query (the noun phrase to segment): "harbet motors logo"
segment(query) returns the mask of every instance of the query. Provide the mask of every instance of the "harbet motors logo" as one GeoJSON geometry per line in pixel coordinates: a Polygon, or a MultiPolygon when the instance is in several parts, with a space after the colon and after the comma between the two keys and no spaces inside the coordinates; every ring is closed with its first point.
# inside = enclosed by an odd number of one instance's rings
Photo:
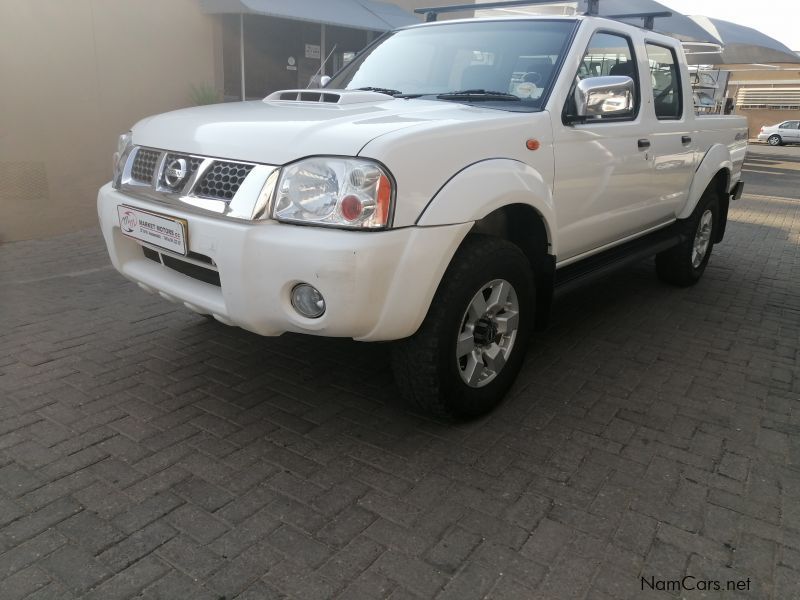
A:
{"type": "Polygon", "coordinates": [[[134,232],[138,225],[138,218],[134,212],[129,210],[127,210],[122,213],[120,222],[122,230],[126,233],[130,233],[134,232]]]}

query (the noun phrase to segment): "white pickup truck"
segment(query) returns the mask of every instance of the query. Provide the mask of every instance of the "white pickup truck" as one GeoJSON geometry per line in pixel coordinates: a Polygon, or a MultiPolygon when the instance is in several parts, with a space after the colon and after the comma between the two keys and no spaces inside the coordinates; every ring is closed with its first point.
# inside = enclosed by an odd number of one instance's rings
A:
{"type": "Polygon", "coordinates": [[[580,16],[470,19],[422,24],[391,32],[363,51],[322,89],[280,91],[258,101],[190,108],[144,119],[120,138],[113,181],[101,188],[98,199],[99,219],[114,267],[143,289],[226,323],[269,337],[291,332],[375,342],[394,340],[393,364],[398,387],[418,408],[441,415],[468,418],[488,411],[501,400],[517,375],[534,332],[545,323],[555,288],[655,254],[658,277],[684,287],[700,279],[714,247],[724,236],[730,199],[739,197],[747,135],[745,119],[733,116],[695,116],[682,46],[675,39],[607,18],[580,16]]]}

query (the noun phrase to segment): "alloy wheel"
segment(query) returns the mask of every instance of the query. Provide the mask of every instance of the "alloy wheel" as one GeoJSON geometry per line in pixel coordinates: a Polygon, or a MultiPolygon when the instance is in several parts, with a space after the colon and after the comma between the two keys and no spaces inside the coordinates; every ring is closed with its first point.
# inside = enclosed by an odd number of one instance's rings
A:
{"type": "Polygon", "coordinates": [[[695,269],[699,267],[704,259],[708,250],[710,243],[713,224],[713,213],[709,210],[705,210],[700,219],[694,241],[692,251],[692,265],[695,269]]]}
{"type": "Polygon", "coordinates": [[[508,281],[501,279],[496,279],[485,284],[473,297],[463,316],[456,344],[456,357],[458,369],[463,382],[474,388],[483,387],[495,379],[506,363],[513,349],[518,332],[520,307],[516,291],[508,281]]]}

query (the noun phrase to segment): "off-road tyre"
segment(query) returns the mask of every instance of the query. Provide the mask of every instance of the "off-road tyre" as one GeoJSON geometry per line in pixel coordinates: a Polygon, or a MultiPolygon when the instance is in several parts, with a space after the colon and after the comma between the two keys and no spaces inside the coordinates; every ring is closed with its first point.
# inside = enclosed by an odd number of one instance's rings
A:
{"type": "MultiPolygon", "coordinates": [[[[394,344],[392,362],[395,379],[405,400],[418,410],[448,420],[473,418],[488,412],[501,402],[520,370],[529,342],[532,329],[535,305],[534,277],[530,262],[517,246],[500,238],[476,234],[468,237],[457,251],[440,284],[423,323],[413,336],[394,344]],[[504,365],[489,382],[479,387],[471,387],[462,377],[463,368],[457,355],[457,342],[467,322],[468,312],[482,287],[503,280],[511,285],[518,304],[516,335],[504,365]]],[[[488,334],[494,341],[499,333],[493,329],[488,334]]]]}
{"type": "Polygon", "coordinates": [[[683,287],[687,287],[693,285],[699,281],[707,265],[713,250],[715,236],[720,223],[719,202],[716,189],[709,188],[704,193],[690,217],[678,222],[678,227],[683,239],[680,244],[656,255],[655,261],[657,275],[664,282],[683,287]],[[695,251],[701,230],[709,223],[711,228],[704,232],[707,237],[707,245],[698,263],[695,251]]]}

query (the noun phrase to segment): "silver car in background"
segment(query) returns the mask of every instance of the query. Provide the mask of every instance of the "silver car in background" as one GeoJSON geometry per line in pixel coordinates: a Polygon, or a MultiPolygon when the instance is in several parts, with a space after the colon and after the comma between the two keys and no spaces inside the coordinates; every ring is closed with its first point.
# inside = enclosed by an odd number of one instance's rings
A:
{"type": "Polygon", "coordinates": [[[800,143],[800,120],[790,120],[771,126],[762,126],[760,132],[756,138],[760,141],[767,141],[768,145],[777,146],[789,143],[800,143]]]}

